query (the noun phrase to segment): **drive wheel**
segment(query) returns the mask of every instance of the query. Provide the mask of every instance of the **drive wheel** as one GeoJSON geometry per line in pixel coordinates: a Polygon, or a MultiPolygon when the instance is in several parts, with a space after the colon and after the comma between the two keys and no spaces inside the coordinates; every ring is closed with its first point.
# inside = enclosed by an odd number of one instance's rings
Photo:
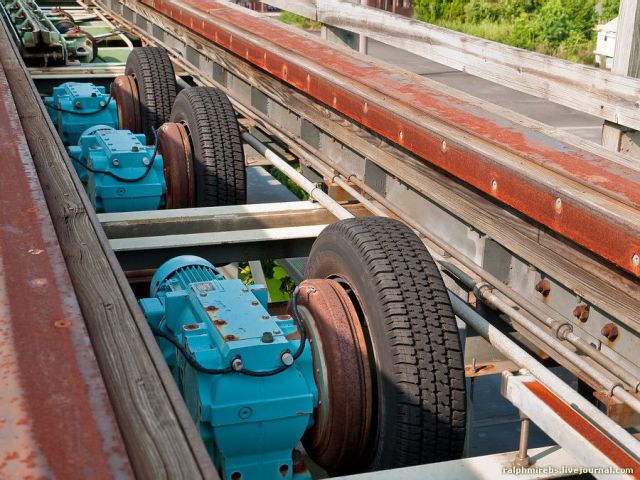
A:
{"type": "Polygon", "coordinates": [[[194,166],[196,189],[196,203],[197,207],[233,205],[246,203],[246,178],[243,147],[237,120],[232,106],[226,95],[218,89],[209,87],[193,87],[179,92],[172,110],[171,120],[184,126],[190,136],[194,166]]]}
{"type": "Polygon", "coordinates": [[[419,238],[404,224],[388,218],[370,217],[344,220],[325,228],[314,244],[306,268],[305,278],[327,278],[336,281],[348,295],[358,314],[368,346],[374,396],[372,425],[366,448],[362,456],[351,460],[351,467],[335,473],[348,473],[359,470],[379,470],[454,459],[461,457],[465,434],[465,378],[461,348],[455,319],[442,278],[432,258],[419,238]]]}
{"type": "Polygon", "coordinates": [[[175,75],[171,61],[165,50],[161,48],[145,46],[147,47],[137,47],[132,50],[128,57],[125,69],[125,75],[133,78],[137,91],[137,97],[139,104],[140,131],[133,133],[145,133],[147,145],[155,145],[155,139],[154,132],[169,119],[177,90],[175,75]]]}

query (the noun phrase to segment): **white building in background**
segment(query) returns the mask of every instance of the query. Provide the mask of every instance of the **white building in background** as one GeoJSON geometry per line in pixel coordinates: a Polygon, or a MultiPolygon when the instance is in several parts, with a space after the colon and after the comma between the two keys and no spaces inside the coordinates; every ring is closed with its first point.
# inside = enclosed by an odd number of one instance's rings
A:
{"type": "Polygon", "coordinates": [[[595,63],[602,68],[612,69],[615,48],[616,36],[618,24],[618,17],[605,24],[599,25],[596,27],[597,33],[597,42],[595,52],[595,63]]]}

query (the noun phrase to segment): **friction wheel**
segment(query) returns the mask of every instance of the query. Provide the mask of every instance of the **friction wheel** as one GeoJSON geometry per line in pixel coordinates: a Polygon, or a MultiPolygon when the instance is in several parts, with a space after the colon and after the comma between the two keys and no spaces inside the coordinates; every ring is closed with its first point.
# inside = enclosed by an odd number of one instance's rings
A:
{"type": "Polygon", "coordinates": [[[166,51],[161,48],[147,46],[134,48],[129,55],[125,69],[125,75],[117,77],[112,88],[112,95],[117,104],[119,122],[119,128],[130,130],[134,133],[144,133],[146,137],[146,145],[153,145],[155,141],[155,133],[169,118],[177,89],[174,70],[170,59],[166,51]]]}
{"type": "Polygon", "coordinates": [[[310,279],[300,285],[311,285],[316,290],[312,295],[302,287],[297,302],[310,312],[304,323],[310,333],[320,397],[328,399],[328,405],[323,401],[315,415],[317,423],[306,438],[309,455],[332,474],[346,474],[366,470],[381,470],[454,459],[461,456],[465,438],[466,410],[465,378],[460,339],[445,285],[435,263],[421,240],[405,225],[389,218],[366,217],[343,220],[325,228],[314,243],[306,267],[305,276],[310,279]]]}
{"type": "Polygon", "coordinates": [[[314,414],[315,424],[305,435],[303,442],[309,455],[331,474],[357,470],[361,459],[366,452],[371,427],[373,408],[373,396],[369,356],[365,338],[357,313],[348,295],[336,281],[324,279],[314,279],[301,282],[298,298],[298,312],[305,326],[312,350],[315,379],[319,394],[319,404],[314,414]]]}
{"type": "Polygon", "coordinates": [[[169,122],[162,125],[158,131],[157,140],[158,152],[162,155],[164,175],[167,187],[166,198],[166,209],[194,207],[196,205],[195,184],[191,143],[187,132],[183,124],[169,122]]]}
{"type": "Polygon", "coordinates": [[[142,133],[142,128],[140,114],[139,96],[137,86],[133,77],[123,75],[115,78],[111,90],[111,95],[117,106],[118,122],[119,129],[128,130],[134,133],[142,133]]]}
{"type": "Polygon", "coordinates": [[[246,176],[243,147],[236,116],[230,101],[224,93],[216,88],[204,87],[193,87],[181,91],[176,98],[171,115],[171,121],[183,125],[190,139],[195,183],[196,207],[210,206],[237,205],[246,203],[246,176]]]}

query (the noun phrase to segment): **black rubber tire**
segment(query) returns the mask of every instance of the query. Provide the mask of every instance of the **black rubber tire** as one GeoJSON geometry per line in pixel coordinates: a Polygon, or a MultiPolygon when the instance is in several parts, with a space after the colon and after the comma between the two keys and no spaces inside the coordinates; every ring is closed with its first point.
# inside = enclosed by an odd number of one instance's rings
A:
{"type": "Polygon", "coordinates": [[[168,121],[171,113],[172,106],[176,98],[177,86],[173,66],[169,57],[163,48],[144,46],[134,48],[129,55],[126,63],[125,74],[134,76],[137,84],[140,107],[140,115],[142,131],[133,133],[145,133],[147,145],[155,145],[155,131],[164,123],[168,121]]]}
{"type": "Polygon", "coordinates": [[[370,456],[354,468],[360,470],[381,470],[460,458],[463,451],[466,420],[466,391],[463,358],[456,322],[444,283],[435,263],[419,238],[404,224],[388,218],[370,217],[343,220],[326,228],[315,241],[306,268],[306,278],[333,278],[343,285],[360,311],[362,323],[375,359],[377,405],[370,445],[370,456]]]}
{"type": "Polygon", "coordinates": [[[176,99],[171,116],[171,121],[184,123],[191,139],[196,185],[196,203],[197,207],[246,204],[246,173],[243,147],[238,124],[233,107],[224,92],[212,87],[194,87],[180,91],[176,99]]]}

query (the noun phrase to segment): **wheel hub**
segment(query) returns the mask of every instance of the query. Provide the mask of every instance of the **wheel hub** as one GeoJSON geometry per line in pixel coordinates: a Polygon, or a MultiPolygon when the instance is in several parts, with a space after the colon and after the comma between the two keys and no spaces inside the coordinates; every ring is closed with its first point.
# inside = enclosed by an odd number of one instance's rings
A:
{"type": "Polygon", "coordinates": [[[167,187],[166,198],[166,209],[195,207],[196,201],[191,142],[185,127],[180,123],[169,122],[162,125],[158,131],[157,145],[158,151],[163,156],[164,174],[167,187]]]}
{"type": "Polygon", "coordinates": [[[134,77],[130,75],[122,75],[115,78],[111,90],[111,95],[117,106],[119,128],[125,130],[129,130],[134,133],[142,133],[142,127],[140,115],[140,106],[138,88],[134,77]]]}
{"type": "Polygon", "coordinates": [[[374,407],[374,399],[368,349],[358,315],[349,297],[336,281],[325,279],[314,279],[301,282],[298,298],[298,308],[311,342],[316,383],[319,394],[319,404],[314,414],[315,424],[305,435],[303,442],[311,458],[333,475],[357,470],[367,454],[374,407]]]}

